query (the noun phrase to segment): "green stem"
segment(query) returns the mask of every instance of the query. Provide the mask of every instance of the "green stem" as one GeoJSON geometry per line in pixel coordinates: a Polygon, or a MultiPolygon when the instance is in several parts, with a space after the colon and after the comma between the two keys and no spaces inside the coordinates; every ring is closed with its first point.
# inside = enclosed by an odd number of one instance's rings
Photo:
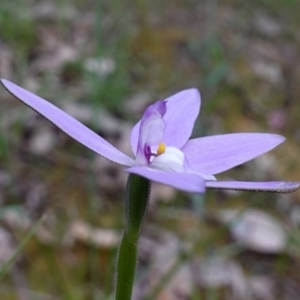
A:
{"type": "Polygon", "coordinates": [[[130,300],[131,297],[135,274],[137,257],[137,250],[138,240],[148,203],[150,192],[150,182],[146,179],[137,175],[131,174],[129,177],[127,185],[126,206],[126,226],[119,250],[117,265],[116,300],[130,300]]]}

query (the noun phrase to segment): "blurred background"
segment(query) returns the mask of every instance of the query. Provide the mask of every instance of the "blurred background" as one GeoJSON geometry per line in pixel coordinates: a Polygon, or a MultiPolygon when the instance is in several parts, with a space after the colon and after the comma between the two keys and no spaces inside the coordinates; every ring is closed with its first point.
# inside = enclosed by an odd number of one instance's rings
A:
{"type": "MultiPolygon", "coordinates": [[[[32,0],[0,0],[0,76],[16,83],[54,103],[94,130],[121,150],[131,155],[129,140],[131,127],[141,116],[146,105],[186,88],[197,87],[202,94],[202,108],[194,129],[194,137],[235,132],[266,132],[284,135],[288,140],[277,149],[250,162],[218,176],[216,178],[254,181],[279,180],[299,180],[300,131],[299,126],[300,104],[298,99],[300,92],[300,2],[296,0],[255,0],[251,1],[181,0],[164,1],[152,0],[119,1],[85,0],[36,1],[32,0]]],[[[122,168],[98,156],[74,141],[37,114],[16,100],[0,86],[0,265],[4,263],[20,245],[41,217],[46,213],[47,219],[25,245],[11,268],[0,277],[0,300],[50,300],[113,299],[115,259],[124,223],[124,193],[127,176],[122,168]]],[[[139,260],[133,299],[210,299],[300,299],[300,193],[286,194],[207,191],[204,197],[175,191],[167,187],[153,184],[151,199],[139,246],[139,260]]]]}

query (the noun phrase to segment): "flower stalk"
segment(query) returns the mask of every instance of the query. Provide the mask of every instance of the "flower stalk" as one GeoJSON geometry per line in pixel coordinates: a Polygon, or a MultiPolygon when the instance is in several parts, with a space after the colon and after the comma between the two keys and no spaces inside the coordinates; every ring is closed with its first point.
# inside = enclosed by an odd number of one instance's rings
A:
{"type": "Polygon", "coordinates": [[[144,178],[134,174],[130,174],[127,183],[126,204],[126,221],[125,228],[119,251],[117,262],[116,287],[116,300],[130,300],[131,298],[135,275],[137,256],[138,240],[141,229],[148,204],[150,193],[150,181],[144,178]]]}

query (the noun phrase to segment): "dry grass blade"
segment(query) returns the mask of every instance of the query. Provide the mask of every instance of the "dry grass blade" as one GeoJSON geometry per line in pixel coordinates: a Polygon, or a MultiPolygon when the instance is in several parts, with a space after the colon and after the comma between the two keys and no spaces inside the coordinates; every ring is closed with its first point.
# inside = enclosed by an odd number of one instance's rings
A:
{"type": "Polygon", "coordinates": [[[35,225],[29,232],[22,241],[18,248],[17,248],[8,260],[4,263],[0,269],[0,281],[12,265],[17,257],[29,241],[38,230],[42,224],[43,224],[47,217],[46,215],[43,215],[38,221],[35,225]]]}

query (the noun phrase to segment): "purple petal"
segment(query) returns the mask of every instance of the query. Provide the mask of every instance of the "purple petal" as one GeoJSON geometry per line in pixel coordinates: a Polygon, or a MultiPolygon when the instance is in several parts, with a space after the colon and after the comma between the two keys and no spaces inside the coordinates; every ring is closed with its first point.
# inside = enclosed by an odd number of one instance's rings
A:
{"type": "Polygon", "coordinates": [[[127,172],[139,175],[153,181],[171,186],[177,189],[189,192],[196,193],[205,193],[205,182],[202,177],[197,175],[186,173],[166,172],[156,169],[152,169],[148,167],[143,167],[136,166],[126,169],[127,172]]]}
{"type": "Polygon", "coordinates": [[[231,190],[250,191],[267,192],[288,193],[292,192],[298,189],[300,185],[300,183],[298,182],[286,182],[282,181],[272,182],[252,182],[232,181],[207,181],[206,183],[206,187],[208,188],[224,190],[231,190]]]}
{"type": "Polygon", "coordinates": [[[165,126],[165,122],[163,121],[163,117],[166,111],[166,102],[162,101],[157,101],[156,103],[148,107],[145,111],[142,118],[139,132],[139,136],[137,152],[136,159],[136,163],[140,165],[146,165],[150,163],[150,153],[151,151],[149,147],[157,145],[163,140],[165,126]]]}
{"type": "Polygon", "coordinates": [[[166,127],[165,134],[163,142],[168,146],[173,146],[180,149],[186,142],[190,137],[192,133],[195,121],[199,113],[200,109],[200,95],[197,89],[190,89],[178,93],[171,97],[165,100],[167,103],[167,111],[164,117],[164,121],[166,122],[166,127]]]}
{"type": "Polygon", "coordinates": [[[279,135],[274,134],[254,133],[237,133],[235,134],[229,134],[212,136],[194,139],[188,141],[185,146],[181,149],[184,153],[187,160],[194,170],[204,174],[216,174],[232,168],[250,160],[260,155],[269,151],[283,142],[285,138],[279,135]]]}
{"type": "MultiPolygon", "coordinates": [[[[180,92],[166,99],[167,103],[167,110],[165,116],[163,118],[166,124],[166,128],[164,132],[164,138],[162,142],[169,146],[173,146],[180,149],[184,145],[191,135],[193,129],[194,123],[199,113],[200,107],[200,95],[197,89],[189,89],[180,92]]],[[[133,127],[131,134],[131,146],[134,153],[136,155],[138,141],[140,121],[133,127]]]]}
{"type": "Polygon", "coordinates": [[[105,140],[69,115],[45,100],[18,86],[2,78],[1,81],[4,86],[11,94],[42,115],[74,139],[99,154],[114,162],[127,166],[132,166],[135,161],[117,149],[105,140]]]}

